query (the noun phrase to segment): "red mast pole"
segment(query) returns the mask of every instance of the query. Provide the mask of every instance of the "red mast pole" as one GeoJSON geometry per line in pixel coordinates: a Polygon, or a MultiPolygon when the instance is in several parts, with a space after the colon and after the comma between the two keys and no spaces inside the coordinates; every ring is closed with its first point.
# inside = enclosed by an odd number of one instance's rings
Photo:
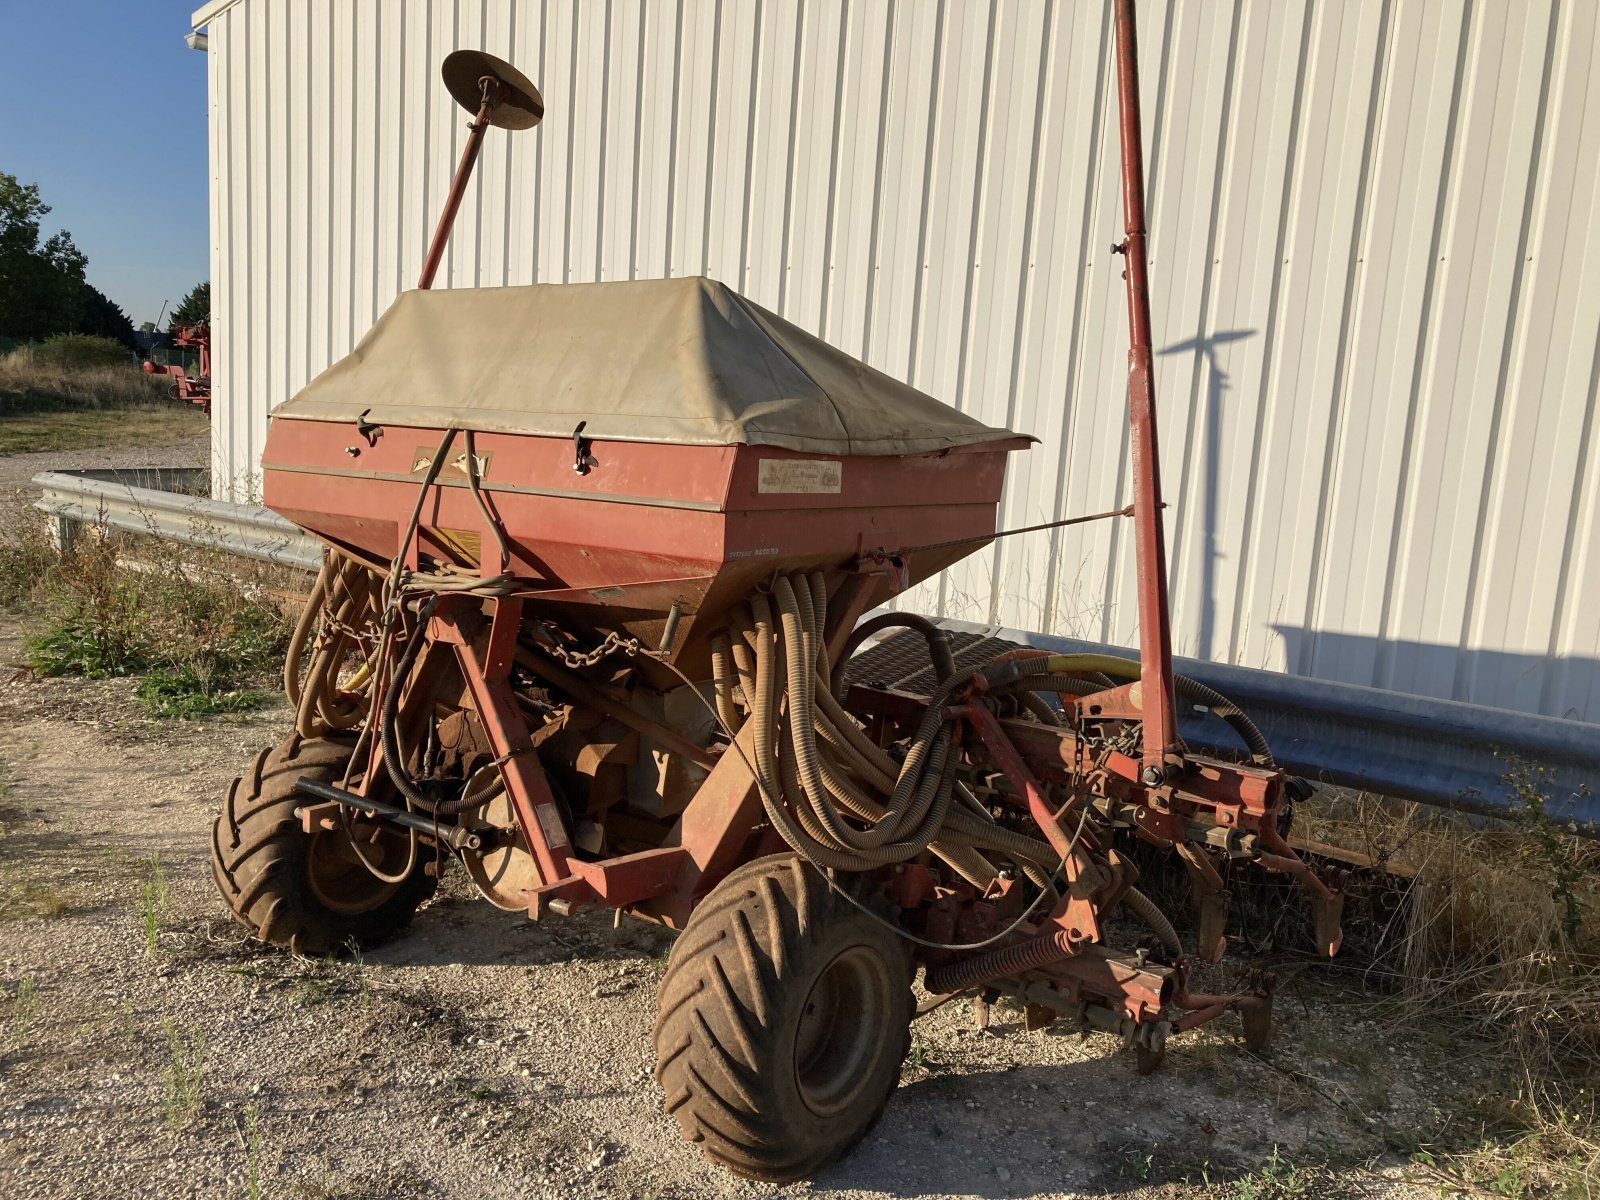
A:
{"type": "Polygon", "coordinates": [[[417,286],[424,291],[431,288],[479,153],[485,132],[490,124],[490,114],[501,101],[505,93],[504,85],[486,75],[481,82],[483,101],[469,129],[469,134],[428,251],[417,286]]]}
{"type": "Polygon", "coordinates": [[[1152,357],[1141,111],[1138,72],[1135,0],[1114,0],[1125,240],[1118,249],[1124,254],[1129,327],[1129,371],[1128,398],[1131,438],[1141,663],[1140,704],[1143,716],[1143,776],[1147,784],[1158,785],[1166,779],[1169,763],[1179,750],[1173,696],[1171,636],[1152,357]]]}

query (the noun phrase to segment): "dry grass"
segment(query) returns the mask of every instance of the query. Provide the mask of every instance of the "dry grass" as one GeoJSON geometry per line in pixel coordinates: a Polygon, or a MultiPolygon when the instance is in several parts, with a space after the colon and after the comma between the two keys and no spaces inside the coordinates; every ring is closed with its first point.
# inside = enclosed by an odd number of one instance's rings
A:
{"type": "Polygon", "coordinates": [[[16,413],[78,409],[124,408],[147,404],[171,404],[167,381],[144,373],[133,361],[109,365],[73,365],[53,361],[26,347],[0,357],[0,412],[8,416],[16,413]]]}
{"type": "Polygon", "coordinates": [[[144,374],[134,362],[74,364],[57,360],[40,350],[22,349],[0,357],[0,454],[69,450],[113,443],[124,446],[158,444],[205,432],[209,419],[194,406],[170,399],[166,380],[144,374]]]}
{"type": "Polygon", "coordinates": [[[1594,1103],[1600,1065],[1600,845],[1580,839],[1556,817],[1570,797],[1555,794],[1549,773],[1536,765],[1512,761],[1504,781],[1516,806],[1509,820],[1491,823],[1362,796],[1314,817],[1318,839],[1416,868],[1416,879],[1377,937],[1364,976],[1386,990],[1378,1009],[1397,1023],[1458,1029],[1473,1040],[1472,1055],[1501,1077],[1497,1093],[1465,1098],[1456,1133],[1426,1153],[1453,1163],[1468,1180],[1497,1192],[1505,1187],[1587,1196],[1600,1192],[1600,1113],[1594,1103]]]}

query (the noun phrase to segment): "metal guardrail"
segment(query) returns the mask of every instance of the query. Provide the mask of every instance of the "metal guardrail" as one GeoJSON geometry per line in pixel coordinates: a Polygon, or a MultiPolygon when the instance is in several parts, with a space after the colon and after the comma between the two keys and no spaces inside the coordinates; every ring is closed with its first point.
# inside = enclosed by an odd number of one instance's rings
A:
{"type": "Polygon", "coordinates": [[[54,520],[58,544],[67,545],[81,524],[97,524],[121,531],[154,535],[184,544],[220,549],[241,556],[315,572],[320,567],[322,551],[318,541],[265,507],[224,502],[174,490],[204,483],[204,470],[159,468],[127,470],[47,471],[32,478],[43,494],[34,504],[54,520]]]}
{"type": "MultiPolygon", "coordinates": [[[[1207,685],[1239,704],[1264,733],[1280,767],[1312,780],[1438,806],[1502,816],[1517,803],[1506,777],[1518,760],[1540,769],[1539,790],[1547,795],[1550,815],[1574,823],[1584,836],[1600,837],[1600,725],[1529,714],[1267,671],[1175,658],[1174,669],[1207,685]]],[[[1098,652],[1137,658],[1131,651],[1098,643],[942,619],[938,625],[1058,652],[1098,652]]],[[[1179,729],[1187,744],[1202,753],[1237,753],[1243,746],[1225,723],[1180,700],[1179,729]]]]}

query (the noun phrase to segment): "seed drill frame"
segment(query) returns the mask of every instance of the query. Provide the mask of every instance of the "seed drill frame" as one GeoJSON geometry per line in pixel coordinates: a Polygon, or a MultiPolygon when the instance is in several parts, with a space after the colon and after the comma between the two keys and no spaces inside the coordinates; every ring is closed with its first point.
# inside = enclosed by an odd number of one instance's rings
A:
{"type": "MultiPolygon", "coordinates": [[[[1140,656],[1137,663],[1016,649],[957,664],[941,631],[909,615],[861,620],[876,604],[990,541],[1010,439],[908,459],[843,459],[844,486],[796,501],[764,495],[754,482],[763,462],[808,462],[800,453],[747,446],[679,446],[514,434],[275,420],[265,464],[266,502],[334,546],[288,672],[302,737],[360,731],[343,774],[299,777],[296,813],[306,835],[350,834],[363,861],[381,838],[402,835],[429,855],[459,858],[491,901],[545,919],[589,907],[613,908],[681,930],[729,873],[768,854],[797,852],[841,895],[911,938],[932,1006],[953,995],[1009,993],[1026,1003],[1029,1026],[1063,1017],[1124,1035],[1147,1071],[1158,1063],[1169,1036],[1237,1010],[1252,1046],[1270,1038],[1271,979],[1219,996],[1191,987],[1191,960],[1113,840],[1121,830],[1181,856],[1198,902],[1198,958],[1220,957],[1228,908],[1225,865],[1242,861],[1294,877],[1311,899],[1320,950],[1337,951],[1342,894],[1285,842],[1291,785],[1243,713],[1173,673],[1154,386],[1134,0],[1116,0],[1115,17],[1126,277],[1133,502],[1137,554],[1140,656]],[[1179,692],[1234,723],[1250,747],[1247,762],[1190,755],[1175,731],[1179,692]],[[654,753],[662,796],[677,782],[680,800],[649,819],[627,815],[610,763],[654,753]],[[881,687],[870,669],[873,654],[925,643],[935,669],[922,689],[881,687]],[[684,682],[715,698],[716,722],[696,736],[654,702],[684,682]],[[1122,907],[1156,936],[1140,949],[1107,948],[1108,919],[1122,907]],[[820,771],[806,762],[812,708],[825,753],[820,771]],[[423,777],[448,758],[453,800],[423,777]],[[802,722],[792,741],[773,748],[773,721],[802,722]],[[619,476],[630,481],[628,504],[600,501],[619,476]],[[849,819],[836,828],[823,792],[842,797],[849,819]],[[893,853],[929,815],[918,853],[893,853]],[[866,638],[892,627],[900,632],[854,659],[866,638]],[[300,641],[315,657],[300,683],[300,641]]],[[[447,86],[475,117],[418,285],[430,288],[487,127],[535,125],[544,109],[533,85],[488,55],[457,51],[444,68],[447,86]]],[[[241,915],[240,823],[227,813],[219,825],[219,881],[241,915]]]]}

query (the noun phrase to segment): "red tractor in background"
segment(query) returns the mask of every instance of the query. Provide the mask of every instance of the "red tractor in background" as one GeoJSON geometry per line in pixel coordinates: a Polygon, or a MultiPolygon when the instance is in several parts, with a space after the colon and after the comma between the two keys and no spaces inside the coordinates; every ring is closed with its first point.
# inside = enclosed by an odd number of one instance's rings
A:
{"type": "Polygon", "coordinates": [[[196,350],[198,354],[197,373],[191,376],[182,364],[155,362],[154,357],[144,360],[143,369],[146,374],[170,376],[172,380],[168,393],[174,398],[199,406],[209,417],[211,409],[210,329],[208,320],[191,325],[176,326],[173,330],[173,341],[176,346],[196,350]]]}

